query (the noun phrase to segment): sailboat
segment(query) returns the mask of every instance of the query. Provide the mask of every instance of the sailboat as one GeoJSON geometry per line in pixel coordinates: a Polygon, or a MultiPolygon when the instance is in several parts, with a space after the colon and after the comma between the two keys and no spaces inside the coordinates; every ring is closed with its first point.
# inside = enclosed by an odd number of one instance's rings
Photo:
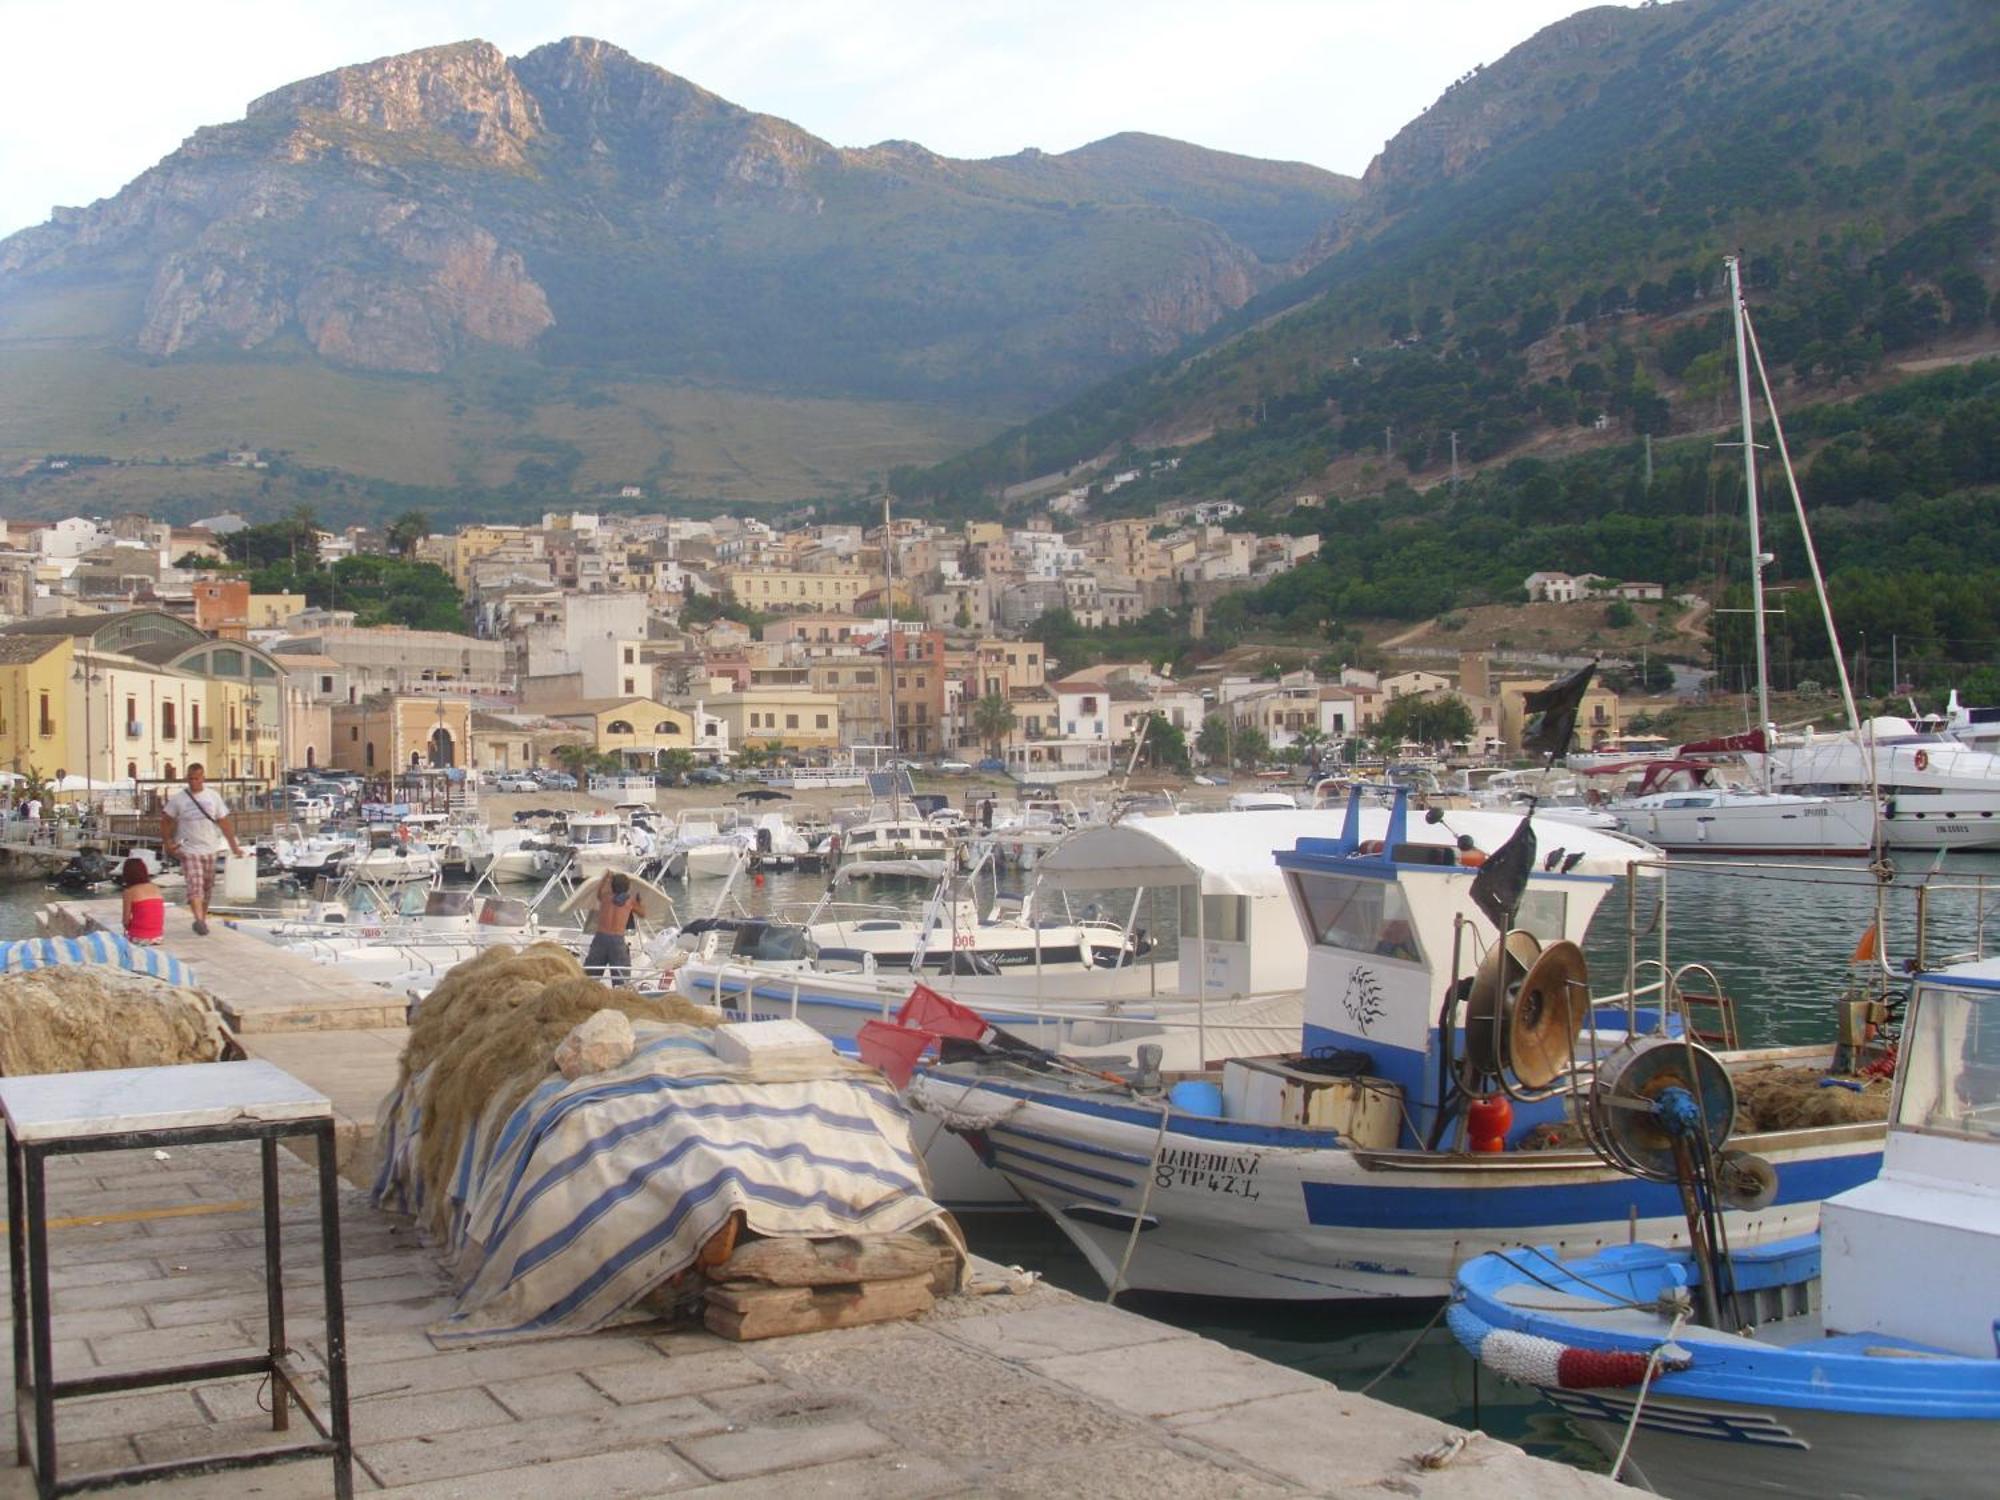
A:
{"type": "MultiPolygon", "coordinates": [[[[1865,857],[1877,847],[1879,802],[1874,795],[1825,795],[1774,789],[1769,756],[1756,755],[1750,762],[1759,782],[1753,789],[1717,784],[1713,765],[1695,759],[1651,763],[1640,792],[1605,805],[1623,831],[1673,853],[1760,854],[1865,857]]],[[[1732,256],[1726,260],[1735,333],[1751,567],[1753,631],[1757,675],[1758,727],[1743,738],[1762,750],[1772,741],[1763,571],[1772,558],[1762,550],[1755,434],[1751,410],[1750,369],[1754,340],[1742,291],[1740,261],[1732,256]]],[[[1851,724],[1859,723],[1830,612],[1825,612],[1828,633],[1851,724]]],[[[1824,613],[1825,594],[1801,504],[1797,513],[1824,613]]],[[[1766,402],[1775,425],[1778,417],[1766,383],[1766,402]]],[[[1781,457],[1784,451],[1781,427],[1778,434],[1781,457]]],[[[1793,481],[1788,458],[1784,472],[1793,481]]]]}

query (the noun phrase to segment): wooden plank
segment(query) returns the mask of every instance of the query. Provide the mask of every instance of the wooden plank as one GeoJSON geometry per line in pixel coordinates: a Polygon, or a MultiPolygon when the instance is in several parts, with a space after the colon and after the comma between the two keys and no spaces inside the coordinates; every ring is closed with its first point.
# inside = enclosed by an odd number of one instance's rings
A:
{"type": "Polygon", "coordinates": [[[842,1287],[775,1287],[752,1284],[710,1287],[706,1294],[705,1323],[710,1330],[724,1337],[744,1341],[835,1329],[917,1316],[930,1310],[934,1303],[929,1273],[891,1281],[877,1281],[842,1287]]]}
{"type": "Polygon", "coordinates": [[[816,1240],[799,1237],[766,1238],[739,1243],[729,1258],[712,1273],[719,1282],[752,1281],[787,1287],[837,1285],[903,1279],[932,1273],[939,1251],[935,1245],[912,1234],[865,1237],[840,1237],[816,1240]]]}

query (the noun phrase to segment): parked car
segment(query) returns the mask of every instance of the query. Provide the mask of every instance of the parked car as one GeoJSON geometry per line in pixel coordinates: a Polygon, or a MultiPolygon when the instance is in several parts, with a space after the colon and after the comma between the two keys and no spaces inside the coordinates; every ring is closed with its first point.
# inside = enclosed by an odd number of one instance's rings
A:
{"type": "Polygon", "coordinates": [[[1004,774],[1007,768],[1003,760],[993,757],[987,757],[980,760],[975,768],[982,773],[995,774],[1004,774]]]}
{"type": "Polygon", "coordinates": [[[526,792],[531,793],[541,789],[541,783],[534,777],[524,772],[502,773],[494,780],[495,789],[502,792],[526,792]]]}
{"type": "Polygon", "coordinates": [[[734,780],[733,774],[725,768],[717,766],[701,766],[688,774],[689,784],[710,786],[725,784],[734,780]]]}
{"type": "Polygon", "coordinates": [[[576,790],[578,786],[577,778],[569,773],[557,771],[544,771],[539,774],[540,786],[545,789],[560,790],[576,790]]]}
{"type": "Polygon", "coordinates": [[[973,768],[971,764],[960,760],[950,759],[937,761],[936,770],[941,774],[959,776],[970,774],[973,768]]]}

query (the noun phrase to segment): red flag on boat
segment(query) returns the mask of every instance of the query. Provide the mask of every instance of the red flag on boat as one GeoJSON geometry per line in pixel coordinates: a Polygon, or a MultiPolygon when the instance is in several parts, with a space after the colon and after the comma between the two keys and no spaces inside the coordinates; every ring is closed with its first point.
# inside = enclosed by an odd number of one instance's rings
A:
{"type": "Polygon", "coordinates": [[[881,1070],[899,1088],[908,1087],[916,1065],[926,1051],[936,1045],[939,1039],[935,1033],[878,1020],[869,1020],[857,1032],[858,1051],[862,1061],[881,1070]]]}
{"type": "Polygon", "coordinates": [[[935,1034],[977,1042],[986,1038],[991,1030],[985,1019],[976,1012],[922,984],[917,984],[898,1013],[897,1020],[900,1025],[926,1030],[935,1034]]]}
{"type": "Polygon", "coordinates": [[[1877,926],[1871,923],[1861,937],[1850,959],[1850,963],[1857,964],[1872,962],[1877,956],[1879,948],[1879,934],[1877,926]]]}

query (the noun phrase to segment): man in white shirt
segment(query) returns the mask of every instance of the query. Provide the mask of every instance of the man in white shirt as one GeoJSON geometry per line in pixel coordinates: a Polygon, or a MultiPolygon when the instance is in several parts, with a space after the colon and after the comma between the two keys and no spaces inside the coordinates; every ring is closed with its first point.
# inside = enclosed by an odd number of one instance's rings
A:
{"type": "Polygon", "coordinates": [[[177,790],[166,799],[162,809],[162,837],[166,854],[178,857],[186,883],[186,893],[196,935],[208,935],[207,909],[214,882],[216,859],[225,841],[233,857],[245,857],[236,836],[229,808],[217,792],[205,788],[205,769],[199,762],[187,766],[185,788],[177,790]]]}

